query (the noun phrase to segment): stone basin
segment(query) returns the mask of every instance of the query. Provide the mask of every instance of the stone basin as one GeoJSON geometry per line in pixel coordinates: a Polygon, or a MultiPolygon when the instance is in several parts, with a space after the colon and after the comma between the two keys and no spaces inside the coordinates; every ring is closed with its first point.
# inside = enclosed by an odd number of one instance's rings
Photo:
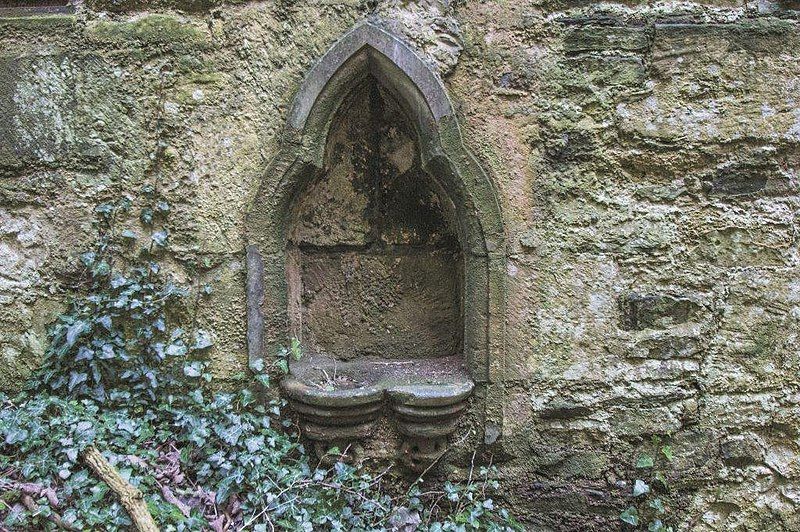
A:
{"type": "MultiPolygon", "coordinates": [[[[291,363],[289,375],[282,381],[281,386],[293,409],[298,413],[305,436],[316,442],[342,446],[369,437],[382,414],[387,413],[392,416],[399,432],[407,440],[406,453],[414,454],[414,449],[440,449],[442,441],[453,432],[474,388],[474,384],[459,356],[424,359],[387,360],[383,359],[361,359],[354,361],[338,361],[323,355],[312,355],[291,363]]],[[[430,461],[431,457],[412,456],[406,461],[420,466],[430,461]]]]}

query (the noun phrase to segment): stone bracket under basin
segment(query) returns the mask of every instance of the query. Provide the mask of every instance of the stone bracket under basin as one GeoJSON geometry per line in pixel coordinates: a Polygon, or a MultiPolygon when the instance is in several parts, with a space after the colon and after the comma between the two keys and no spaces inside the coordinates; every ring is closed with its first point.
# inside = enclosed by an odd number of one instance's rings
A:
{"type": "Polygon", "coordinates": [[[292,407],[299,416],[304,435],[314,442],[317,454],[321,457],[332,447],[337,446],[343,449],[352,443],[369,438],[381,416],[386,412],[391,415],[403,440],[399,457],[402,463],[413,471],[423,471],[444,452],[447,439],[455,430],[460,417],[474,388],[474,384],[462,364],[460,357],[444,357],[433,359],[391,360],[376,360],[349,362],[337,362],[326,357],[316,356],[293,363],[288,376],[282,381],[281,385],[292,407]]]}

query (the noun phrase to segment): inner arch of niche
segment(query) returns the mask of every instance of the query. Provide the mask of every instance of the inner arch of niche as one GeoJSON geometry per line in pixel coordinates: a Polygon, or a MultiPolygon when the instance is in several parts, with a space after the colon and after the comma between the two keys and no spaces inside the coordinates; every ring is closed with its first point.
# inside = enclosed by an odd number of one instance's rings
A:
{"type": "Polygon", "coordinates": [[[291,211],[287,244],[290,331],[309,353],[341,362],[384,361],[407,367],[403,373],[420,373],[433,368],[441,372],[442,362],[427,364],[428,359],[450,358],[451,367],[462,366],[463,352],[463,282],[464,260],[457,234],[455,208],[446,193],[422,166],[416,132],[398,101],[370,74],[354,87],[340,104],[329,129],[322,169],[297,197],[291,211]]]}

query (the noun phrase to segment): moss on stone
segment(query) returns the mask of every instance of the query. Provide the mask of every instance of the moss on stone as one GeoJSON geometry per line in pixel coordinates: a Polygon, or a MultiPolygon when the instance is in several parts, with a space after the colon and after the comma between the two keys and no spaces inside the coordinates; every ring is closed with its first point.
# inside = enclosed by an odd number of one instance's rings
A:
{"type": "Polygon", "coordinates": [[[86,4],[93,10],[116,12],[125,12],[145,10],[155,10],[172,9],[190,12],[195,12],[206,11],[227,4],[238,4],[245,3],[246,0],[87,0],[86,4]]]}
{"type": "Polygon", "coordinates": [[[87,34],[90,39],[101,44],[119,44],[144,46],[155,45],[174,45],[181,44],[185,45],[200,44],[206,41],[206,35],[195,25],[172,15],[150,14],[133,21],[120,22],[105,20],[100,20],[90,23],[87,27],[87,34]]]}
{"type": "MultiPolygon", "coordinates": [[[[800,530],[796,511],[776,486],[761,488],[757,470],[766,468],[761,453],[718,447],[734,433],[754,434],[767,450],[796,439],[798,366],[797,197],[800,131],[797,98],[800,34],[797,21],[743,12],[732,0],[713,5],[627,3],[614,6],[572,1],[529,9],[518,2],[462,2],[436,19],[459,25],[465,40],[456,69],[444,77],[449,94],[456,96],[458,120],[443,120],[440,133],[445,149],[463,139],[488,169],[502,207],[503,222],[486,229],[511,245],[494,249],[485,274],[469,276],[469,283],[509,281],[506,307],[487,301],[470,302],[492,319],[505,321],[505,335],[496,344],[485,417],[496,424],[487,448],[503,466],[504,492],[530,526],[558,530],[619,527],[618,516],[630,491],[614,483],[631,480],[619,465],[635,461],[635,449],[654,432],[673,432],[692,461],[676,512],[697,523],[710,514],[719,529],[760,529],[765,522],[800,530]],[[646,298],[618,303],[634,292],[646,298]],[[685,439],[694,430],[704,438],[685,439]]],[[[283,279],[282,240],[268,232],[275,196],[259,196],[267,211],[249,225],[244,216],[260,184],[313,157],[301,146],[265,170],[276,153],[291,99],[308,69],[344,31],[368,14],[367,2],[256,2],[213,0],[87,0],[78,15],[0,18],[0,356],[0,388],[18,389],[46,342],[43,325],[32,320],[42,301],[65,302],[63,278],[75,253],[92,237],[93,205],[121,194],[136,196],[149,171],[158,128],[169,153],[161,180],[175,220],[169,228],[177,254],[164,260],[182,279],[215,288],[198,302],[197,322],[216,337],[210,364],[220,378],[247,372],[244,245],[247,231],[256,226],[269,273],[283,279]]],[[[285,322],[286,293],[268,286],[265,303],[279,309],[271,325],[285,322]]],[[[425,47],[447,46],[441,33],[431,29],[411,40],[435,63],[425,47]]],[[[468,212],[493,212],[495,197],[487,193],[460,204],[468,212]]],[[[411,7],[397,27],[413,21],[424,2],[395,2],[411,7]]],[[[450,454],[445,461],[470,463],[471,449],[450,454]]]]}
{"type": "Polygon", "coordinates": [[[29,15],[18,17],[0,17],[0,35],[5,37],[15,33],[43,33],[47,35],[51,38],[56,34],[62,33],[66,30],[74,30],[77,26],[77,18],[73,15],[29,15]]]}

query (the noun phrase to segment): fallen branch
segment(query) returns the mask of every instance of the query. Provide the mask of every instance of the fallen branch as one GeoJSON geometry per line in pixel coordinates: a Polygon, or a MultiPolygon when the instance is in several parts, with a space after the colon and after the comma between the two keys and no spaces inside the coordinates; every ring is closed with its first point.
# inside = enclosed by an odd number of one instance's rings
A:
{"type": "MultiPolygon", "coordinates": [[[[58,513],[52,510],[48,517],[49,520],[55,524],[58,528],[71,531],[78,529],[73,528],[70,524],[66,523],[58,513]]],[[[29,494],[23,494],[21,500],[26,509],[32,513],[37,513],[42,510],[29,494]]]]}
{"type": "Polygon", "coordinates": [[[141,491],[124,480],[119,473],[103,456],[97,448],[90,446],[84,452],[82,456],[83,461],[100,477],[118,497],[121,503],[125,508],[133,521],[135,528],[140,532],[158,532],[158,528],[146,505],[141,491]]]}

